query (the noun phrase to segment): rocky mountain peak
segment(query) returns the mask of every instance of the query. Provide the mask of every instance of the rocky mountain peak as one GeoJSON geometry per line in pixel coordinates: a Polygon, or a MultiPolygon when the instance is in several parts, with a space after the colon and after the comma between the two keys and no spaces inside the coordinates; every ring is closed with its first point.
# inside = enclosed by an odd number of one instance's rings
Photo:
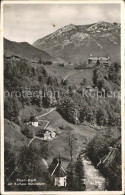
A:
{"type": "Polygon", "coordinates": [[[109,56],[112,58],[117,58],[114,60],[120,59],[119,49],[120,47],[120,25],[117,24],[119,23],[111,23],[103,21],[99,21],[99,22],[91,24],[85,25],[76,25],[72,24],[72,23],[63,27],[59,29],[53,33],[36,41],[33,45],[38,48],[44,50],[51,55],[57,57],[57,58],[61,58],[67,61],[67,60],[72,61],[82,61],[87,60],[90,52],[94,55],[97,56],[109,56]]]}

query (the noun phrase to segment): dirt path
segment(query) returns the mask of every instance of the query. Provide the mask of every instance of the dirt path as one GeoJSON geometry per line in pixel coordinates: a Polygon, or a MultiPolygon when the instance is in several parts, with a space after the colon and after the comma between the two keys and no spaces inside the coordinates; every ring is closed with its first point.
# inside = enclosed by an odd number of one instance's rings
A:
{"type": "MultiPolygon", "coordinates": [[[[47,115],[57,109],[55,108],[52,109],[48,112],[37,117],[39,122],[40,121],[46,122],[46,124],[44,128],[45,130],[49,124],[49,121],[45,120],[39,120],[39,118],[40,118],[47,115]]],[[[37,139],[44,140],[36,136],[34,136],[30,141],[28,144],[28,148],[29,147],[31,143],[32,143],[34,139],[37,139]]]]}
{"type": "Polygon", "coordinates": [[[70,76],[74,75],[75,74],[81,73],[83,70],[80,70],[80,71],[67,75],[63,80],[63,82],[70,76]]]}
{"type": "Polygon", "coordinates": [[[57,109],[55,108],[52,109],[48,112],[39,116],[38,118],[40,118],[47,115],[57,109]]]}

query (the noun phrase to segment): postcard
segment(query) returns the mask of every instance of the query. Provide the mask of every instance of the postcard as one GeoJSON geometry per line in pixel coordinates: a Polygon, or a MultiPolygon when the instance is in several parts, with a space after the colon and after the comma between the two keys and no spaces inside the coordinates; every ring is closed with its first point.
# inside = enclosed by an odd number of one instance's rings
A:
{"type": "Polygon", "coordinates": [[[1,31],[1,95],[1,195],[18,194],[40,194],[107,194],[124,194],[124,83],[124,1],[119,1],[116,0],[112,1],[3,1],[1,4],[1,22],[2,26],[1,31]]]}

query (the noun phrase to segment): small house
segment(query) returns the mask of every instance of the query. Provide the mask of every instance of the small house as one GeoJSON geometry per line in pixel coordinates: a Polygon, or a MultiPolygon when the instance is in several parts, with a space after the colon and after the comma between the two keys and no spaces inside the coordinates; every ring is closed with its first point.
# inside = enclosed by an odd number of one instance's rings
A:
{"type": "Polygon", "coordinates": [[[19,61],[20,59],[20,57],[15,55],[12,55],[11,58],[13,60],[19,61]]]}
{"type": "Polygon", "coordinates": [[[51,136],[52,138],[56,138],[56,131],[51,131],[51,136]]]}
{"type": "Polygon", "coordinates": [[[38,125],[38,120],[36,116],[31,116],[29,121],[29,125],[30,124],[33,126],[37,127],[38,125]]]}
{"type": "Polygon", "coordinates": [[[54,186],[61,187],[66,187],[66,177],[67,175],[65,170],[62,165],[60,155],[59,158],[54,158],[52,162],[49,167],[49,171],[51,176],[51,178],[53,182],[54,186]]]}
{"type": "Polygon", "coordinates": [[[50,131],[46,129],[41,129],[43,130],[39,130],[39,131],[35,136],[40,138],[44,140],[48,140],[52,139],[51,135],[51,131],[50,131]]]}
{"type": "Polygon", "coordinates": [[[6,56],[4,57],[8,60],[14,60],[19,61],[20,59],[20,57],[15,55],[11,55],[13,56],[6,56]]]}
{"type": "Polygon", "coordinates": [[[99,58],[100,57],[92,57],[92,56],[88,58],[88,64],[96,64],[98,62],[99,58]]]}
{"type": "Polygon", "coordinates": [[[11,60],[11,56],[5,56],[5,59],[10,60],[11,60]]]}
{"type": "Polygon", "coordinates": [[[51,131],[47,129],[41,129],[43,130],[39,130],[39,131],[36,135],[36,137],[39,137],[44,140],[48,140],[52,139],[56,137],[56,132],[55,131],[51,131]]]}

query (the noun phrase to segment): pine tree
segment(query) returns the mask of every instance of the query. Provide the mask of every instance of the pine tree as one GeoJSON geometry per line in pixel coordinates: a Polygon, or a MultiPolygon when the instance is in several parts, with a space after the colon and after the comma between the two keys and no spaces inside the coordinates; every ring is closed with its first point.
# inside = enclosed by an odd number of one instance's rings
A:
{"type": "Polygon", "coordinates": [[[84,191],[85,189],[86,188],[84,182],[83,184],[84,174],[84,167],[81,159],[78,159],[75,165],[75,172],[77,177],[77,181],[78,191],[84,191]]]}

